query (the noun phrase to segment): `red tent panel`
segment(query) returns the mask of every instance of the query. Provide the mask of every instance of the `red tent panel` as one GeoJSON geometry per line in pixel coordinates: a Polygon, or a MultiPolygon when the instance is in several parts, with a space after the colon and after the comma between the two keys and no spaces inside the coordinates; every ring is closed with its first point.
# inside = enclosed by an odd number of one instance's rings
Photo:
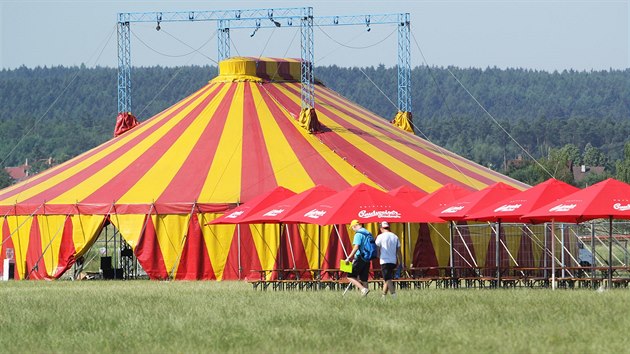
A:
{"type": "Polygon", "coordinates": [[[144,232],[140,237],[134,251],[136,257],[142,267],[151,279],[167,279],[169,274],[166,268],[161,250],[158,242],[154,224],[150,215],[147,215],[146,226],[144,232]]]}
{"type": "Polygon", "coordinates": [[[41,238],[39,226],[38,216],[33,216],[33,220],[31,225],[30,236],[26,260],[25,279],[44,279],[48,278],[48,275],[45,262],[43,256],[41,238]]]}
{"type": "Polygon", "coordinates": [[[74,245],[73,236],[73,226],[71,217],[66,217],[61,237],[62,237],[61,243],[59,251],[58,262],[57,267],[53,275],[54,278],[58,278],[68,269],[75,263],[74,255],[76,254],[76,250],[74,245]]]}
{"type": "Polygon", "coordinates": [[[177,270],[176,279],[183,280],[217,280],[213,268],[211,264],[204,238],[198,220],[197,214],[193,214],[190,221],[185,243],[177,270]]]}

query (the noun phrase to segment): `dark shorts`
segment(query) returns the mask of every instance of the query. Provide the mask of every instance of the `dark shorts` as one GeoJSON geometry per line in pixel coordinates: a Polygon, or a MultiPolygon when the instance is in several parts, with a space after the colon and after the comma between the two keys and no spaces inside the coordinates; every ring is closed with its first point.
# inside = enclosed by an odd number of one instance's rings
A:
{"type": "Polygon", "coordinates": [[[397,265],[389,263],[384,263],[386,264],[381,264],[381,268],[383,276],[383,278],[385,281],[394,279],[395,274],[397,265]]]}
{"type": "Polygon", "coordinates": [[[355,258],[353,262],[352,271],[348,276],[348,278],[354,278],[364,282],[368,282],[368,278],[370,263],[363,260],[359,258],[355,258]]]}

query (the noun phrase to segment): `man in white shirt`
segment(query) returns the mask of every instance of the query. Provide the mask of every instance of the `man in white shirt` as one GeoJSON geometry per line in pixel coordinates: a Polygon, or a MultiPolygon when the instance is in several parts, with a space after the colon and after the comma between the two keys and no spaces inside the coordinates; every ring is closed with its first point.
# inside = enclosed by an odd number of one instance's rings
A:
{"type": "Polygon", "coordinates": [[[393,281],[394,275],[399,261],[402,261],[401,250],[401,245],[398,236],[390,231],[390,227],[388,222],[384,221],[380,224],[380,229],[381,233],[378,235],[375,242],[379,252],[380,263],[384,281],[383,292],[383,297],[389,292],[392,296],[396,296],[396,290],[393,281]]]}

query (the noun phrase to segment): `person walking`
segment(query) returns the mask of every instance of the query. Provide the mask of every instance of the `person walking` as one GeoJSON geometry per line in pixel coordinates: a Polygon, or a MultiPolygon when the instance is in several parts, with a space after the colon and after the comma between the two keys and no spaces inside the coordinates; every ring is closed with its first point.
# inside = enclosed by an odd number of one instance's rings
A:
{"type": "Polygon", "coordinates": [[[347,257],[345,261],[347,265],[353,258],[352,271],[348,276],[348,280],[360,291],[361,295],[365,297],[369,293],[368,284],[368,279],[370,263],[368,256],[365,249],[365,242],[370,242],[370,237],[373,241],[373,235],[366,229],[362,225],[358,220],[352,220],[350,226],[355,233],[353,241],[353,248],[351,252],[347,257]]]}
{"type": "Polygon", "coordinates": [[[401,246],[398,236],[391,232],[389,223],[386,220],[380,223],[380,229],[381,233],[377,236],[375,243],[379,252],[380,263],[384,282],[383,287],[383,298],[389,292],[393,298],[396,296],[396,290],[393,281],[398,262],[402,261],[401,246]]]}

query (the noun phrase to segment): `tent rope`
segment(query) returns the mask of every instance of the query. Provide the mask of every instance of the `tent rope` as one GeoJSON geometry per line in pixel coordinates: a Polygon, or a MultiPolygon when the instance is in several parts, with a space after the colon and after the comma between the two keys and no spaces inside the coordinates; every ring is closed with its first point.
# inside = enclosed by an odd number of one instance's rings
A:
{"type": "Polygon", "coordinates": [[[396,110],[398,110],[398,106],[391,100],[389,96],[385,94],[383,90],[364,72],[362,68],[358,67],[358,69],[377,89],[391,104],[396,110]]]}
{"type": "MultiPolygon", "coordinates": [[[[468,175],[464,173],[451,157],[452,157],[452,152],[449,151],[438,145],[433,143],[429,137],[424,133],[422,129],[416,125],[411,120],[410,124],[414,127],[415,131],[419,132],[424,139],[434,146],[442,155],[453,167],[456,170],[467,180],[470,186],[474,186],[477,184],[472,181],[468,175]]],[[[398,107],[384,92],[360,67],[359,69],[366,77],[377,89],[394,107],[396,110],[398,107]]],[[[343,97],[341,95],[334,91],[331,91],[339,97],[343,97]]]]}
{"type": "MultiPolygon", "coordinates": [[[[4,157],[0,162],[0,166],[4,166],[6,161],[13,153],[23,142],[26,137],[32,133],[35,128],[44,118],[71,86],[80,73],[84,70],[85,66],[80,66],[70,80],[53,101],[48,107],[44,113],[39,116],[30,127],[20,138],[13,146],[12,148],[4,157]]],[[[113,35],[116,31],[116,25],[114,25],[106,40],[104,44],[101,48],[97,48],[97,52],[100,49],[100,52],[94,62],[95,65],[99,60],[105,48],[109,43],[113,35]]],[[[88,63],[92,61],[92,59],[96,53],[96,51],[87,61],[88,63]]],[[[19,193],[16,195],[19,196],[19,193]]]]}
{"type": "Polygon", "coordinates": [[[334,227],[334,228],[338,237],[339,241],[344,253],[345,257],[348,258],[348,252],[347,252],[338,229],[336,224],[332,226],[334,227]]]}
{"type": "Polygon", "coordinates": [[[454,252],[457,253],[468,266],[476,268],[479,267],[474,256],[473,258],[472,252],[467,242],[464,240],[463,235],[459,230],[456,225],[455,225],[454,229],[458,231],[458,235],[462,242],[468,254],[469,259],[473,262],[473,265],[471,265],[463,254],[457,250],[453,248],[454,252]]]}
{"type": "MultiPolygon", "coordinates": [[[[541,163],[532,156],[530,152],[521,145],[495,118],[480,102],[468,89],[454,74],[450,69],[451,68],[446,67],[447,71],[465,91],[497,126],[529,157],[541,168],[551,177],[554,177],[541,163]]],[[[413,32],[410,33],[422,57],[425,64],[431,73],[433,80],[437,86],[437,81],[432,73],[422,50],[413,32]]],[[[443,101],[446,105],[446,101],[443,94],[443,101]]],[[[442,92],[438,84],[438,88],[441,94],[442,92]]],[[[447,105],[451,118],[450,110],[447,105]]]]}

